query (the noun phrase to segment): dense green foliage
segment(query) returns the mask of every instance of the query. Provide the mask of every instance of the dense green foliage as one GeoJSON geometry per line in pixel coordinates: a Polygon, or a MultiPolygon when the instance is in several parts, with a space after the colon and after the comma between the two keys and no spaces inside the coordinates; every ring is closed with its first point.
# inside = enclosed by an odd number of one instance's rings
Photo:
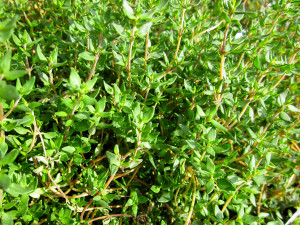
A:
{"type": "Polygon", "coordinates": [[[0,2],[0,124],[1,128],[0,147],[0,216],[2,225],[23,224],[159,224],[262,224],[275,225],[283,224],[299,211],[299,121],[299,11],[299,1],[277,0],[267,1],[215,0],[168,0],[107,1],[95,0],[12,0],[0,2]]]}

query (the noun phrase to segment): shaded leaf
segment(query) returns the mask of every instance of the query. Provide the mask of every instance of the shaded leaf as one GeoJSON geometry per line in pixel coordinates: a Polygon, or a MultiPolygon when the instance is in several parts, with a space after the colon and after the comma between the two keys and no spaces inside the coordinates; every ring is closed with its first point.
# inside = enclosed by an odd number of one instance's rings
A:
{"type": "Polygon", "coordinates": [[[228,191],[235,191],[235,188],[231,182],[226,179],[218,179],[217,181],[217,185],[221,190],[228,191]]]}

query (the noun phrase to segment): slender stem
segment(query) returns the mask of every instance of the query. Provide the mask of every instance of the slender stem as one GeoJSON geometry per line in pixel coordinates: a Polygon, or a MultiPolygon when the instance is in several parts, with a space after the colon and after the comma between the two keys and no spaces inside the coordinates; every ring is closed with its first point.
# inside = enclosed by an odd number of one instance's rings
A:
{"type": "Polygon", "coordinates": [[[192,201],[189,213],[188,218],[185,223],[185,225],[188,225],[190,222],[192,215],[195,203],[196,195],[196,183],[194,175],[193,174],[192,179],[194,187],[193,190],[193,194],[192,201]]]}
{"type": "Polygon", "coordinates": [[[127,69],[128,73],[129,85],[129,89],[131,89],[131,84],[132,80],[131,75],[131,63],[132,51],[135,38],[135,33],[137,29],[136,26],[136,22],[135,20],[133,24],[132,37],[130,39],[130,44],[128,58],[128,64],[127,69]]]}
{"type": "Polygon", "coordinates": [[[50,63],[49,66],[51,68],[49,72],[49,78],[51,87],[56,95],[57,95],[57,93],[54,86],[53,81],[52,67],[51,69],[52,65],[50,63]]]}
{"type": "Polygon", "coordinates": [[[98,220],[107,219],[113,217],[126,217],[133,218],[133,217],[132,215],[122,214],[116,214],[112,215],[102,216],[88,221],[88,223],[91,223],[98,220]]]}
{"type": "MultiPolygon", "coordinates": [[[[90,81],[95,73],[96,66],[99,59],[101,55],[101,52],[99,52],[95,57],[95,58],[92,69],[86,82],[90,81]]],[[[103,32],[101,32],[99,36],[99,40],[98,49],[102,46],[101,45],[103,37],[103,32]]]]}
{"type": "MultiPolygon", "coordinates": [[[[229,29],[230,24],[228,23],[227,23],[225,31],[224,36],[223,42],[222,42],[220,50],[221,56],[220,70],[219,72],[220,80],[223,80],[225,68],[225,59],[226,51],[225,53],[226,41],[229,29]]],[[[219,89],[218,92],[219,94],[217,98],[219,102],[220,100],[221,102],[221,94],[220,94],[222,91],[222,84],[221,84],[219,89]]]]}
{"type": "Polygon", "coordinates": [[[129,181],[126,185],[126,187],[127,189],[129,185],[136,175],[141,166],[142,165],[138,166],[133,170],[135,170],[132,176],[129,181]]]}
{"type": "MultiPolygon", "coordinates": [[[[87,204],[84,208],[81,213],[80,220],[83,220],[84,214],[87,209],[93,202],[93,200],[94,202],[93,197],[87,204]]],[[[106,190],[106,189],[113,180],[116,174],[116,171],[109,179],[106,183],[103,189],[104,189],[104,193],[106,190]]],[[[95,196],[97,196],[101,194],[103,192],[99,191],[95,196]]]]}
{"type": "MultiPolygon", "coordinates": [[[[39,135],[41,142],[44,153],[44,156],[48,163],[48,159],[49,157],[47,156],[45,144],[41,133],[36,123],[35,117],[33,111],[32,114],[34,117],[33,126],[34,124],[35,128],[39,135]]],[[[46,168],[45,166],[48,176],[52,182],[59,191],[62,196],[62,198],[63,196],[69,205],[70,203],[67,196],[65,194],[56,183],[52,177],[48,168],[48,165],[46,165],[46,168]]]]}
{"type": "Polygon", "coordinates": [[[203,31],[199,33],[198,33],[191,38],[190,40],[194,39],[195,38],[202,35],[203,34],[212,30],[213,30],[218,27],[224,22],[225,22],[225,20],[221,20],[219,23],[214,26],[203,31]]]}
{"type": "Polygon", "coordinates": [[[128,171],[124,173],[116,175],[113,179],[114,180],[118,179],[119,178],[123,177],[133,172],[134,171],[138,170],[141,166],[141,164],[135,168],[128,171]]]}
{"type": "Polygon", "coordinates": [[[225,57],[225,53],[223,54],[221,54],[221,59],[220,70],[219,74],[220,78],[220,80],[223,80],[224,75],[224,71],[225,57]]]}
{"type": "MultiPolygon", "coordinates": [[[[11,109],[3,116],[1,116],[0,121],[2,121],[6,118],[11,114],[18,104],[21,98],[21,97],[17,99],[11,109]]],[[[2,112],[3,114],[3,106],[1,102],[1,104],[2,108],[1,106],[2,112]]]]}
{"type": "Polygon", "coordinates": [[[90,81],[92,77],[95,73],[95,69],[98,61],[101,54],[102,53],[100,53],[96,55],[95,58],[92,69],[86,82],[90,81]]]}
{"type": "Polygon", "coordinates": [[[30,146],[26,153],[27,155],[30,151],[31,153],[31,151],[33,148],[36,142],[37,138],[36,139],[37,133],[36,125],[35,127],[34,125],[33,136],[32,141],[30,146]]]}
{"type": "Polygon", "coordinates": [[[264,191],[265,184],[263,184],[261,188],[260,194],[257,204],[257,210],[258,216],[260,213],[260,204],[259,203],[261,202],[263,193],[264,191]]]}
{"type": "MultiPolygon", "coordinates": [[[[234,196],[234,194],[231,194],[230,196],[225,203],[221,211],[223,214],[226,209],[228,205],[231,201],[234,196]]],[[[243,182],[245,183],[240,184],[236,189],[234,193],[237,193],[240,188],[244,185],[248,183],[247,182],[243,182]]]]}
{"type": "Polygon", "coordinates": [[[236,71],[239,67],[244,56],[246,54],[243,52],[239,60],[238,64],[235,69],[234,71],[236,71]]]}
{"type": "MultiPolygon", "coordinates": [[[[249,105],[251,101],[249,101],[244,107],[240,114],[239,113],[238,119],[239,119],[243,116],[249,105]]],[[[230,129],[236,124],[238,120],[237,119],[229,126],[229,130],[230,129]]]]}
{"type": "Polygon", "coordinates": [[[175,53],[173,59],[172,63],[171,64],[168,68],[169,71],[172,67],[177,57],[179,50],[181,42],[182,37],[183,29],[184,18],[186,10],[184,7],[182,10],[182,14],[180,26],[179,30],[178,39],[178,40],[175,53]]]}
{"type": "Polygon", "coordinates": [[[270,34],[273,30],[273,29],[281,15],[283,14],[279,13],[273,23],[270,29],[267,34],[270,34]]]}
{"type": "Polygon", "coordinates": [[[300,123],[300,119],[298,119],[291,127],[287,129],[288,132],[298,125],[300,123]]]}
{"type": "Polygon", "coordinates": [[[149,35],[149,31],[146,36],[145,51],[145,56],[144,69],[146,69],[148,57],[148,49],[149,35]]]}
{"type": "Polygon", "coordinates": [[[140,148],[141,138],[142,133],[139,129],[138,134],[138,139],[135,150],[133,158],[134,157],[135,158],[137,153],[140,148]]]}
{"type": "Polygon", "coordinates": [[[284,79],[286,74],[285,74],[281,75],[281,76],[276,83],[272,86],[270,90],[272,90],[277,87],[277,84],[278,86],[280,82],[284,79]]]}
{"type": "Polygon", "coordinates": [[[106,155],[102,155],[104,156],[99,156],[99,157],[91,161],[91,164],[93,168],[95,164],[97,162],[98,162],[107,157],[106,155]]]}

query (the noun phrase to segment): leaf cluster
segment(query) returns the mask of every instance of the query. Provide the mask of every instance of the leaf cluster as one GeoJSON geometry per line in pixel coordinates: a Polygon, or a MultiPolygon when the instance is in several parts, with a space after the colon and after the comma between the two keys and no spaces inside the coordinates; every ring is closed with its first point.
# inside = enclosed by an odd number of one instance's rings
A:
{"type": "Polygon", "coordinates": [[[299,210],[299,137],[299,107],[299,3],[289,0],[275,1],[207,0],[89,1],[67,0],[43,1],[18,0],[0,2],[0,216],[2,225],[23,224],[177,224],[261,224],[274,225],[287,223],[299,210]]]}

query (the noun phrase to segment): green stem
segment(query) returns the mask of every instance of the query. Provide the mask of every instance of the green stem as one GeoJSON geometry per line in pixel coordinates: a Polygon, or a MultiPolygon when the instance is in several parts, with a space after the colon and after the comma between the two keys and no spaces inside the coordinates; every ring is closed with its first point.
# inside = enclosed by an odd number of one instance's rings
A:
{"type": "Polygon", "coordinates": [[[131,89],[131,84],[132,80],[131,75],[131,63],[132,51],[135,38],[135,32],[137,28],[136,27],[136,21],[134,21],[133,26],[132,33],[132,37],[130,39],[130,44],[128,58],[128,64],[127,69],[128,73],[129,85],[129,89],[131,89]]]}

